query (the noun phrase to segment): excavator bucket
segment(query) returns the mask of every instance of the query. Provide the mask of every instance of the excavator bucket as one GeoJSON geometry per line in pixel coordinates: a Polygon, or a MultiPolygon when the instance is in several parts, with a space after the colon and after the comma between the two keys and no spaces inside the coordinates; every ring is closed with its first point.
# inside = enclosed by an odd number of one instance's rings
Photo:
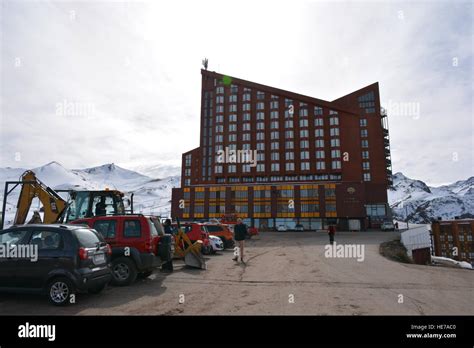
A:
{"type": "Polygon", "coordinates": [[[201,252],[201,246],[202,242],[201,241],[197,241],[189,248],[188,252],[185,253],[184,261],[187,266],[206,270],[207,269],[207,265],[205,260],[201,252]]]}
{"type": "Polygon", "coordinates": [[[179,257],[184,257],[184,261],[187,266],[206,270],[207,266],[206,262],[201,252],[202,248],[202,241],[197,241],[193,243],[182,229],[178,218],[177,220],[178,227],[178,231],[175,237],[175,255],[179,257]]]}

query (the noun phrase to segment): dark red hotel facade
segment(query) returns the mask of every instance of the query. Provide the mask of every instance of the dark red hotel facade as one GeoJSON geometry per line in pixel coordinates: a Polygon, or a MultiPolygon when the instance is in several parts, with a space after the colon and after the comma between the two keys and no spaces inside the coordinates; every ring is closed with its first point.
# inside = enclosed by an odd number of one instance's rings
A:
{"type": "Polygon", "coordinates": [[[376,227],[391,214],[387,202],[387,189],[391,182],[391,162],[387,116],[380,103],[378,82],[330,102],[259,84],[201,69],[202,79],[200,146],[182,155],[182,169],[181,188],[174,188],[172,192],[172,217],[178,217],[183,220],[206,220],[219,217],[225,213],[235,213],[250,225],[271,230],[282,224],[290,228],[300,223],[307,229],[321,229],[328,223],[337,223],[341,230],[360,224],[361,228],[376,227]],[[231,158],[222,163],[216,155],[221,151],[256,150],[256,161],[252,163],[237,163],[231,158]]]}

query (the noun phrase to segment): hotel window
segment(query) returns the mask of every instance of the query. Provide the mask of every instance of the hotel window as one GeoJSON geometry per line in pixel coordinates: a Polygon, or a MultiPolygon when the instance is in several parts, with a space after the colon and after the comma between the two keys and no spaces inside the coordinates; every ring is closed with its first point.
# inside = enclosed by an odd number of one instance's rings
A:
{"type": "Polygon", "coordinates": [[[316,164],[316,169],[319,170],[324,170],[325,168],[325,162],[321,161],[317,161],[316,164]]]}
{"type": "Polygon", "coordinates": [[[369,159],[369,151],[362,151],[362,158],[365,159],[369,159]]]}
{"type": "Polygon", "coordinates": [[[339,118],[337,117],[330,117],[330,125],[339,125],[339,118]]]}
{"type": "Polygon", "coordinates": [[[292,141],[286,141],[285,144],[285,149],[293,149],[294,147],[294,142],[292,141]]]}
{"type": "Polygon", "coordinates": [[[228,173],[235,173],[236,171],[236,165],[228,165],[228,173]]]}
{"type": "Polygon", "coordinates": [[[247,103],[245,103],[244,105],[243,103],[242,109],[243,107],[243,111],[250,111],[251,107],[251,104],[247,103]]]}
{"type": "Polygon", "coordinates": [[[315,106],[314,109],[314,113],[315,117],[317,115],[322,115],[323,113],[323,109],[321,107],[315,106]]]}
{"type": "Polygon", "coordinates": [[[367,125],[367,119],[363,118],[364,119],[360,119],[360,126],[362,127],[366,127],[367,125]]]}
{"type": "Polygon", "coordinates": [[[262,100],[265,99],[265,93],[260,91],[257,91],[257,98],[258,100],[262,100]]]}
{"type": "Polygon", "coordinates": [[[230,89],[232,94],[234,94],[238,93],[238,86],[236,85],[231,85],[231,88],[230,89]]]}
{"type": "Polygon", "coordinates": [[[324,146],[324,140],[320,139],[319,139],[315,141],[315,147],[318,148],[323,148],[324,146]]]}
{"type": "Polygon", "coordinates": [[[257,120],[264,120],[264,114],[265,116],[264,112],[257,112],[257,120]]]}
{"type": "Polygon", "coordinates": [[[229,117],[229,122],[237,122],[237,115],[235,114],[230,114],[229,117]]]}
{"type": "Polygon", "coordinates": [[[264,130],[265,128],[265,124],[263,122],[259,122],[258,124],[257,122],[257,130],[264,130]]]}
{"type": "Polygon", "coordinates": [[[321,129],[315,129],[315,137],[324,137],[324,131],[321,127],[321,129]]]}
{"type": "Polygon", "coordinates": [[[308,162],[301,162],[301,170],[309,170],[310,168],[310,163],[308,162]]]}
{"type": "Polygon", "coordinates": [[[216,90],[216,94],[224,94],[224,87],[220,86],[222,87],[217,87],[216,90]]]}
{"type": "Polygon", "coordinates": [[[331,150],[331,158],[340,158],[341,155],[340,150],[331,150]]]}
{"type": "Polygon", "coordinates": [[[271,150],[278,150],[279,148],[279,142],[271,142],[271,150]]]}
{"type": "Polygon", "coordinates": [[[338,112],[333,110],[330,110],[329,113],[329,115],[338,115],[338,112]]]}
{"type": "MultiPolygon", "coordinates": [[[[232,143],[228,145],[229,150],[236,150],[236,146],[238,146],[234,143],[232,143]]],[[[233,140],[231,141],[235,141],[237,140],[233,140]]]]}
{"type": "Polygon", "coordinates": [[[368,140],[363,140],[361,141],[361,145],[363,148],[367,148],[368,146],[368,140]]]}
{"type": "Polygon", "coordinates": [[[300,130],[300,138],[305,138],[309,137],[309,131],[307,130],[300,130]]]}
{"type": "Polygon", "coordinates": [[[224,107],[223,105],[219,105],[217,106],[216,107],[216,113],[223,113],[224,111],[224,107]]]}
{"type": "Polygon", "coordinates": [[[330,131],[330,136],[339,136],[339,128],[331,128],[330,131]]]}
{"type": "Polygon", "coordinates": [[[308,159],[310,158],[309,151],[301,151],[300,154],[300,158],[303,159],[308,159]]]}
{"type": "Polygon", "coordinates": [[[367,129],[361,129],[361,137],[366,137],[368,136],[368,132],[367,129]]]}
{"type": "Polygon", "coordinates": [[[285,110],[284,114],[285,118],[292,118],[293,116],[294,115],[290,113],[289,110],[285,110]]]}
{"type": "Polygon", "coordinates": [[[192,169],[188,168],[186,169],[185,170],[185,176],[190,176],[191,174],[191,170],[192,169]]]}
{"type": "Polygon", "coordinates": [[[294,152],[286,152],[285,155],[285,160],[294,160],[294,152]]]}
{"type": "Polygon", "coordinates": [[[257,110],[263,110],[264,108],[264,103],[262,102],[258,102],[257,105],[257,110]]]}
{"type": "Polygon", "coordinates": [[[332,169],[341,169],[341,161],[332,161],[332,169]]]}
{"type": "Polygon", "coordinates": [[[223,104],[224,102],[224,96],[216,96],[216,104],[223,104]]]}
{"type": "Polygon", "coordinates": [[[300,127],[308,127],[308,120],[306,119],[301,119],[299,122],[300,127]]]}
{"type": "Polygon", "coordinates": [[[257,164],[256,169],[257,172],[263,172],[265,171],[265,167],[264,164],[257,164]]]}
{"type": "Polygon", "coordinates": [[[266,135],[262,132],[258,132],[257,135],[257,140],[264,140],[265,136],[266,135]]]}
{"type": "Polygon", "coordinates": [[[215,129],[216,131],[216,133],[222,133],[223,131],[223,127],[225,126],[221,125],[216,125],[215,129]]]}
{"type": "Polygon", "coordinates": [[[292,130],[289,130],[285,131],[285,138],[288,139],[293,138],[294,136],[294,134],[292,130]]]}
{"type": "Polygon", "coordinates": [[[363,180],[365,181],[369,181],[371,180],[371,176],[370,173],[364,173],[363,176],[363,180]]]}
{"type": "Polygon", "coordinates": [[[316,118],[315,121],[315,126],[323,126],[324,123],[323,118],[316,118]]]}
{"type": "Polygon", "coordinates": [[[216,165],[215,168],[215,173],[219,173],[217,174],[223,173],[223,166],[221,165],[216,165]]]}
{"type": "Polygon", "coordinates": [[[229,132],[232,132],[237,131],[237,125],[235,124],[229,124],[229,132]]]}
{"type": "Polygon", "coordinates": [[[293,128],[293,122],[292,120],[289,120],[285,121],[285,128],[293,128]]]}
{"type": "Polygon", "coordinates": [[[216,144],[215,149],[216,152],[220,150],[223,150],[223,145],[217,145],[216,144]]]}
{"type": "Polygon", "coordinates": [[[236,142],[237,140],[237,135],[235,134],[230,134],[229,137],[229,141],[232,142],[236,142]]]}
{"type": "Polygon", "coordinates": [[[293,104],[293,100],[291,99],[285,98],[285,107],[288,107],[293,104]]]}
{"type": "Polygon", "coordinates": [[[299,112],[299,116],[302,117],[308,116],[308,111],[305,107],[304,109],[300,109],[299,112]]]}
{"type": "Polygon", "coordinates": [[[279,163],[272,163],[271,166],[271,171],[276,172],[274,171],[278,171],[280,170],[280,166],[279,163]]]}
{"type": "Polygon", "coordinates": [[[273,109],[277,109],[279,106],[279,102],[275,100],[274,100],[270,102],[270,108],[273,109]]]}
{"type": "Polygon", "coordinates": [[[274,129],[278,129],[279,125],[278,121],[272,121],[271,123],[271,127],[269,128],[274,129]]]}
{"type": "Polygon", "coordinates": [[[249,164],[243,164],[242,167],[242,171],[245,173],[249,173],[251,170],[251,168],[249,164]]]}
{"type": "Polygon", "coordinates": [[[225,120],[224,119],[223,115],[217,115],[216,118],[216,123],[221,123],[225,120]]]}
{"type": "Polygon", "coordinates": [[[243,116],[243,121],[249,121],[251,120],[251,116],[250,113],[244,113],[243,116]]]}
{"type": "Polygon", "coordinates": [[[370,163],[368,162],[364,162],[362,163],[363,167],[363,170],[369,170],[370,168],[370,163]]]}
{"type": "Polygon", "coordinates": [[[271,119],[278,119],[279,117],[279,112],[277,111],[271,111],[270,114],[271,119]]]}
{"type": "Polygon", "coordinates": [[[337,138],[333,139],[331,139],[331,147],[339,147],[340,145],[340,140],[337,138]]]}
{"type": "Polygon", "coordinates": [[[300,148],[309,148],[309,141],[307,140],[301,140],[300,143],[300,148]]]}
{"type": "Polygon", "coordinates": [[[317,150],[319,151],[316,151],[316,158],[319,159],[324,159],[325,157],[325,152],[321,150],[317,150]]]}
{"type": "Polygon", "coordinates": [[[264,151],[265,149],[265,144],[263,143],[257,143],[256,145],[256,149],[259,151],[264,151]]]}
{"type": "Polygon", "coordinates": [[[223,137],[222,135],[218,135],[214,138],[216,139],[216,143],[222,143],[223,141],[223,137]]]}
{"type": "Polygon", "coordinates": [[[264,161],[265,159],[265,154],[263,153],[257,153],[257,155],[256,160],[259,161],[264,161]]]}
{"type": "Polygon", "coordinates": [[[237,95],[230,95],[229,98],[229,102],[232,103],[237,102],[237,95]]]}
{"type": "Polygon", "coordinates": [[[250,93],[246,93],[244,94],[243,95],[243,101],[250,101],[251,99],[251,95],[250,93]]]}
{"type": "Polygon", "coordinates": [[[242,145],[242,149],[245,150],[250,150],[251,144],[249,143],[245,143],[243,144],[242,145]]]}
{"type": "Polygon", "coordinates": [[[271,132],[271,138],[272,140],[279,139],[279,132],[271,132]]]}
{"type": "Polygon", "coordinates": [[[230,104],[229,111],[232,112],[237,112],[237,105],[233,104],[231,106],[230,104]]]}
{"type": "Polygon", "coordinates": [[[271,155],[271,160],[274,161],[278,161],[279,159],[279,152],[272,152],[271,155]]]}
{"type": "Polygon", "coordinates": [[[294,163],[286,163],[285,165],[285,169],[288,171],[293,171],[295,170],[295,166],[294,163]]]}
{"type": "Polygon", "coordinates": [[[249,123],[243,123],[243,130],[246,131],[250,131],[251,129],[251,124],[249,123]]]}
{"type": "Polygon", "coordinates": [[[245,141],[250,141],[251,139],[251,134],[249,133],[244,133],[242,137],[242,140],[245,141]]]}

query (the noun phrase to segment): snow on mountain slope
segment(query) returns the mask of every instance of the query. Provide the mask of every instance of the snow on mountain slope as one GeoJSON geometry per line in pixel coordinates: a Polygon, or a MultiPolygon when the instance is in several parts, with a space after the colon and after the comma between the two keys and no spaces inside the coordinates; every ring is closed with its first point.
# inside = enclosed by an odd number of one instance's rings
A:
{"type": "Polygon", "coordinates": [[[452,219],[457,216],[463,218],[474,217],[474,177],[464,180],[458,181],[452,184],[438,187],[430,187],[420,180],[414,180],[407,177],[400,173],[396,173],[393,177],[393,188],[388,191],[388,200],[395,218],[404,221],[408,218],[409,222],[422,223],[426,223],[439,217],[446,219],[452,219]]]}
{"type": "MultiPolygon", "coordinates": [[[[169,216],[170,210],[171,188],[180,186],[180,176],[167,177],[162,179],[153,179],[145,175],[119,167],[113,163],[91,168],[70,170],[55,161],[42,166],[32,169],[40,181],[55,190],[62,189],[91,190],[102,190],[106,188],[121,190],[128,196],[134,193],[134,211],[143,213],[169,216]]],[[[0,200],[3,201],[3,189],[5,181],[17,181],[26,169],[20,168],[0,168],[0,200]]],[[[8,197],[6,212],[6,221],[12,221],[15,214],[20,187],[17,187],[8,197]]],[[[35,200],[29,214],[40,207],[39,202],[35,200]]]]}

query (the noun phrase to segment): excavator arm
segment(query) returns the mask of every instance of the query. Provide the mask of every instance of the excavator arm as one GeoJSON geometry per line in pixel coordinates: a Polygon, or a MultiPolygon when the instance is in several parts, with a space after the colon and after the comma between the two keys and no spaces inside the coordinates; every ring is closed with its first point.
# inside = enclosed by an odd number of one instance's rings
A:
{"type": "Polygon", "coordinates": [[[32,171],[26,171],[21,175],[22,186],[17,206],[17,211],[15,216],[14,223],[16,225],[25,223],[31,205],[34,198],[38,198],[43,205],[44,211],[44,216],[43,223],[53,223],[57,221],[66,207],[67,205],[66,201],[59,196],[56,192],[41,182],[32,171]]]}

